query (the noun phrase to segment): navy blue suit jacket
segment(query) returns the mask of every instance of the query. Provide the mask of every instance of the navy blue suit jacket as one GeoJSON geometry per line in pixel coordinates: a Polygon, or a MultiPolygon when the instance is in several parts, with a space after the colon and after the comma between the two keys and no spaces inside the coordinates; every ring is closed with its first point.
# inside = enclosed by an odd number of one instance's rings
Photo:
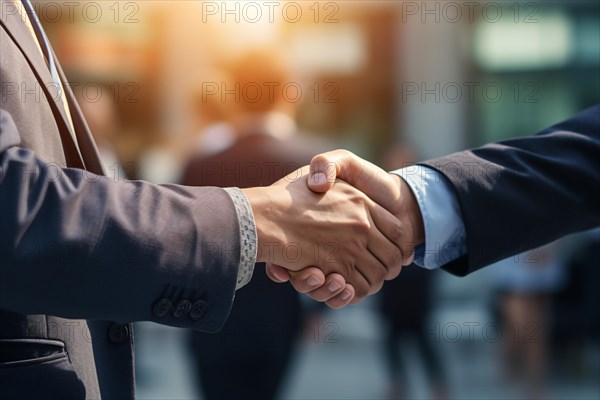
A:
{"type": "Polygon", "coordinates": [[[464,275],[497,261],[552,241],[567,234],[592,228],[600,225],[600,104],[579,113],[567,120],[544,130],[533,136],[512,139],[430,160],[423,163],[439,171],[450,181],[458,200],[466,231],[468,254],[444,266],[446,270],[459,275],[464,275]]]}

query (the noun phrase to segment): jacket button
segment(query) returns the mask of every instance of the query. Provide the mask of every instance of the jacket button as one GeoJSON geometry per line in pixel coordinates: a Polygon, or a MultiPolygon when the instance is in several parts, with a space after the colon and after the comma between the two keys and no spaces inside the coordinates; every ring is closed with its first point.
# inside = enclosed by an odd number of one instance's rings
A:
{"type": "Polygon", "coordinates": [[[203,300],[198,300],[192,304],[189,314],[189,318],[193,320],[198,320],[204,317],[204,316],[207,312],[208,307],[207,306],[207,302],[203,300]]]}
{"type": "Polygon", "coordinates": [[[173,316],[176,318],[180,318],[185,315],[187,315],[190,309],[192,304],[189,300],[180,300],[175,306],[173,310],[173,316]]]}
{"type": "Polygon", "coordinates": [[[166,315],[171,309],[173,305],[171,301],[172,300],[170,300],[166,298],[161,298],[153,305],[152,312],[154,316],[158,317],[162,317],[166,315]]]}
{"type": "Polygon", "coordinates": [[[109,341],[115,344],[123,344],[129,341],[130,333],[130,329],[128,324],[122,324],[114,323],[109,327],[108,334],[109,341]]]}

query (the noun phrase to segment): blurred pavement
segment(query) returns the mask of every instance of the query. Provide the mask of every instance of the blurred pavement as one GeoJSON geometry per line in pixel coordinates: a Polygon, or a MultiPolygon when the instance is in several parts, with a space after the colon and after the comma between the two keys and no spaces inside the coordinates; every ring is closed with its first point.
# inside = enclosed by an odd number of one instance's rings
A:
{"type": "MultiPolygon", "coordinates": [[[[302,331],[302,339],[280,395],[283,399],[386,399],[388,380],[382,353],[382,322],[374,311],[374,299],[369,299],[360,305],[337,311],[327,311],[320,320],[302,331]]],[[[451,399],[524,399],[523,393],[502,380],[498,365],[499,341],[494,339],[495,331],[491,328],[484,335],[482,327],[493,323],[485,308],[467,299],[457,301],[454,291],[458,291],[472,278],[459,279],[442,276],[445,294],[452,294],[455,300],[438,309],[433,316],[431,336],[437,338],[436,349],[441,354],[449,381],[451,399]],[[459,333],[456,327],[462,327],[459,333]],[[475,320],[479,325],[473,326],[475,320]]],[[[184,331],[143,322],[137,336],[138,399],[192,399],[201,398],[192,385],[193,373],[187,350],[184,331]]],[[[589,374],[569,381],[551,379],[547,399],[576,400],[600,400],[600,379],[596,379],[600,367],[600,348],[590,348],[588,354],[590,360],[599,360],[595,364],[596,378],[589,374]]],[[[398,351],[404,352],[409,377],[405,382],[408,399],[432,399],[420,358],[408,340],[401,340],[398,351]]],[[[478,278],[486,282],[482,273],[478,278]]]]}

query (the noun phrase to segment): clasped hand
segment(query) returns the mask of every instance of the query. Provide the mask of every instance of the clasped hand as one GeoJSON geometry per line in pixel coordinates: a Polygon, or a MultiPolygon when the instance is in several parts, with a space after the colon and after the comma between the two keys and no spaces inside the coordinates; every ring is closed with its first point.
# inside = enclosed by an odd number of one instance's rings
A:
{"type": "Polygon", "coordinates": [[[423,237],[421,217],[411,191],[399,177],[390,174],[345,150],[337,150],[314,157],[310,166],[297,170],[269,187],[244,189],[252,207],[257,227],[258,241],[257,262],[267,262],[267,275],[276,282],[290,281],[296,290],[318,301],[326,302],[330,307],[339,308],[357,302],[381,289],[384,281],[396,278],[404,265],[410,264],[414,256],[414,247],[423,237]]]}

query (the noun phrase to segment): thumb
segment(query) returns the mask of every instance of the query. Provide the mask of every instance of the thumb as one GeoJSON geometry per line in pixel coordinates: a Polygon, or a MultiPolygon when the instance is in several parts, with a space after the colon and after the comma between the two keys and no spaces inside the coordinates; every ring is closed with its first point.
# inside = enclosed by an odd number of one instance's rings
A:
{"type": "Polygon", "coordinates": [[[386,171],[346,150],[337,150],[320,154],[312,158],[310,167],[308,183],[309,187],[313,192],[322,193],[330,189],[334,184],[336,179],[340,179],[357,188],[381,206],[390,210],[399,195],[399,185],[386,171]]]}
{"type": "Polygon", "coordinates": [[[309,187],[313,192],[320,193],[327,192],[334,185],[338,172],[338,166],[337,159],[332,152],[316,155],[311,161],[308,183],[309,187]]]}

